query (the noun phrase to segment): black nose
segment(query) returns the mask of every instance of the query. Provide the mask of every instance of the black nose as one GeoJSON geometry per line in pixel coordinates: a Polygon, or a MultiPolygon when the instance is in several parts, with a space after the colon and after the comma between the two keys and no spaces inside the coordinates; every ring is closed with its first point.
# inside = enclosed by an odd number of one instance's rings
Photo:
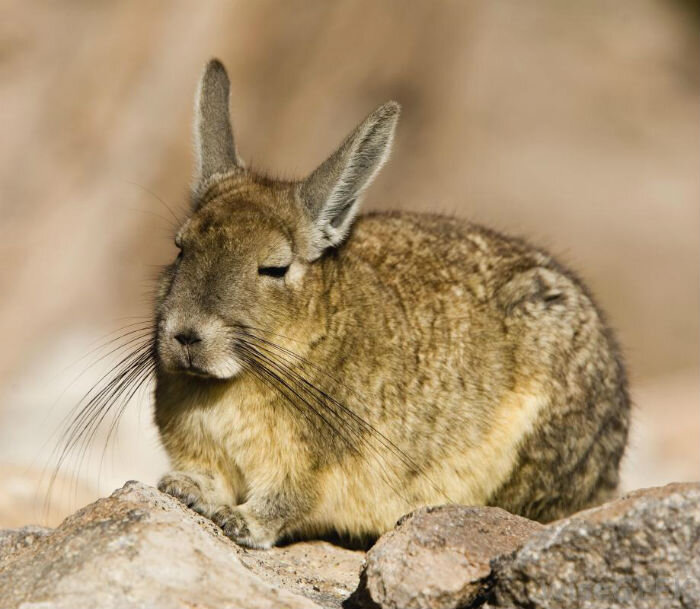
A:
{"type": "Polygon", "coordinates": [[[201,342],[201,338],[196,331],[192,330],[187,330],[175,335],[175,339],[183,346],[190,345],[201,342]]]}

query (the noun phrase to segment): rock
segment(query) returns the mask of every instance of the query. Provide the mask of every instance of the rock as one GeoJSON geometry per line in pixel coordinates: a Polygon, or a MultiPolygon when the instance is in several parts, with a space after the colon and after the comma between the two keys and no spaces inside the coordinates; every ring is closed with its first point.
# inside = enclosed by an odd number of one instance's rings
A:
{"type": "Polygon", "coordinates": [[[12,558],[15,553],[32,545],[38,539],[51,533],[51,529],[32,525],[17,529],[4,530],[0,531],[0,569],[2,569],[3,565],[12,558]]]}
{"type": "Polygon", "coordinates": [[[495,583],[488,605],[493,607],[524,606],[534,609],[548,607],[587,609],[700,607],[700,483],[678,483],[662,487],[637,491],[617,500],[553,523],[535,535],[510,559],[500,559],[495,566],[495,583]]]}
{"type": "Polygon", "coordinates": [[[290,608],[339,607],[342,599],[356,586],[363,553],[343,549],[323,542],[301,543],[266,551],[249,551],[229,541],[213,523],[188,509],[172,498],[146,485],[130,482],[107,498],[89,505],[67,519],[55,530],[34,527],[0,532],[0,607],[10,609],[28,604],[46,609],[117,608],[144,607],[155,608],[263,607],[290,608]]]}
{"type": "Polygon", "coordinates": [[[0,532],[0,608],[34,607],[48,609],[100,607],[107,608],[195,608],[232,607],[407,609],[480,606],[484,608],[664,608],[700,606],[700,483],[676,484],[638,491],[612,502],[544,526],[496,508],[453,506],[422,508],[406,516],[367,553],[361,579],[357,578],[364,554],[319,541],[299,543],[267,550],[246,550],[229,541],[215,525],[154,488],[132,481],[111,495],[80,510],[54,529],[31,526],[0,532]]]}
{"type": "Polygon", "coordinates": [[[358,589],[347,603],[346,607],[380,607],[384,609],[442,609],[461,607],[473,602],[484,592],[491,572],[490,561],[499,555],[511,553],[535,532],[543,528],[540,524],[511,514],[499,508],[449,505],[437,507],[422,508],[401,519],[396,529],[384,535],[368,553],[358,589]]]}
{"type": "Polygon", "coordinates": [[[243,564],[259,575],[265,580],[313,599],[323,607],[340,607],[343,600],[349,596],[357,587],[360,569],[364,558],[364,552],[347,550],[323,541],[311,541],[265,550],[241,550],[240,558],[243,564]]]}

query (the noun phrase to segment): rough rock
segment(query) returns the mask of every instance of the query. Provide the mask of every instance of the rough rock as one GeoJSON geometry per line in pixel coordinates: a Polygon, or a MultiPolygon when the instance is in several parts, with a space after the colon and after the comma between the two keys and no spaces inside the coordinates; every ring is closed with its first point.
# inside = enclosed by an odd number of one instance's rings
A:
{"type": "Polygon", "coordinates": [[[15,553],[32,545],[34,541],[51,533],[51,529],[32,525],[17,529],[4,530],[0,531],[0,570],[12,558],[15,553]]]}
{"type": "Polygon", "coordinates": [[[368,553],[359,588],[345,607],[380,607],[384,609],[444,609],[466,606],[482,596],[489,581],[491,560],[503,554],[510,554],[535,532],[543,528],[540,524],[511,514],[499,508],[450,505],[420,509],[401,519],[394,530],[384,535],[368,553]]]}
{"type": "Polygon", "coordinates": [[[357,588],[360,570],[365,552],[347,550],[324,541],[310,541],[266,550],[245,550],[238,548],[242,563],[267,581],[312,599],[323,607],[336,608],[357,588]]]}
{"type": "Polygon", "coordinates": [[[495,582],[489,607],[525,606],[533,609],[549,607],[587,609],[700,607],[700,483],[677,483],[661,487],[637,491],[617,500],[550,524],[524,544],[511,559],[500,559],[495,566],[495,582]]]}
{"type": "Polygon", "coordinates": [[[83,508],[54,529],[31,526],[0,532],[0,608],[176,608],[242,607],[403,609],[456,607],[601,608],[700,607],[700,483],[676,484],[638,491],[612,502],[545,526],[494,508],[447,506],[420,509],[405,517],[368,552],[360,580],[359,573],[364,554],[322,542],[304,542],[266,550],[246,550],[229,541],[214,524],[153,488],[133,481],[109,496],[83,508]]]}
{"type": "Polygon", "coordinates": [[[139,483],[130,482],[107,498],[89,505],[67,519],[56,530],[34,527],[0,532],[0,606],[4,609],[30,605],[46,609],[117,608],[144,607],[155,608],[285,608],[337,607],[356,585],[363,554],[320,542],[296,544],[267,551],[249,551],[229,541],[215,525],[153,488],[139,483]]]}

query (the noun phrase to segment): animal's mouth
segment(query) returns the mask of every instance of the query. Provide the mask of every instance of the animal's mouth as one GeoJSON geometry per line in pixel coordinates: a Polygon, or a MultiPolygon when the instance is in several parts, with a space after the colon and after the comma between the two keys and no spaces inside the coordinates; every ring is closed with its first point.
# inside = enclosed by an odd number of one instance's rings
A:
{"type": "Polygon", "coordinates": [[[199,367],[195,365],[190,364],[177,367],[177,371],[184,374],[201,378],[217,378],[205,369],[199,367]]]}
{"type": "Polygon", "coordinates": [[[209,368],[203,360],[200,354],[193,354],[187,347],[181,351],[174,351],[171,349],[166,349],[159,353],[160,363],[165,370],[171,373],[191,376],[195,376],[201,378],[211,378],[216,376],[209,368]]]}
{"type": "Polygon", "coordinates": [[[233,360],[224,362],[213,363],[207,363],[206,367],[198,363],[196,359],[191,361],[183,360],[172,362],[162,362],[163,368],[168,372],[175,374],[196,378],[202,380],[219,381],[232,379],[240,373],[242,369],[239,363],[233,360]]]}

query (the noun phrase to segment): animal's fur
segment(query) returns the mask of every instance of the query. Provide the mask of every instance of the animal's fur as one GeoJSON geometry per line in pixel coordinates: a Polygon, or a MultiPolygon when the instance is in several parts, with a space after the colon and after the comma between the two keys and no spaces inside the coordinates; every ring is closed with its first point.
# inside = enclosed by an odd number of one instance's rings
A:
{"type": "Polygon", "coordinates": [[[237,158],[230,130],[212,128],[228,123],[228,83],[222,65],[213,61],[206,70],[198,102],[199,174],[193,193],[193,212],[177,236],[183,255],[163,273],[156,307],[158,361],[155,418],[175,471],[164,478],[160,486],[216,521],[235,541],[265,548],[287,535],[314,535],[333,531],[358,536],[375,536],[391,528],[401,515],[421,505],[449,502],[496,505],[544,522],[599,501],[614,491],[627,436],[629,405],[624,370],[616,344],[598,308],[581,282],[544,252],[523,242],[461,220],[407,213],[357,215],[359,196],[387,157],[399,109],[393,102],[373,113],[307,181],[275,182],[244,169],[237,158]],[[176,335],[199,338],[183,345],[176,335]]]}

